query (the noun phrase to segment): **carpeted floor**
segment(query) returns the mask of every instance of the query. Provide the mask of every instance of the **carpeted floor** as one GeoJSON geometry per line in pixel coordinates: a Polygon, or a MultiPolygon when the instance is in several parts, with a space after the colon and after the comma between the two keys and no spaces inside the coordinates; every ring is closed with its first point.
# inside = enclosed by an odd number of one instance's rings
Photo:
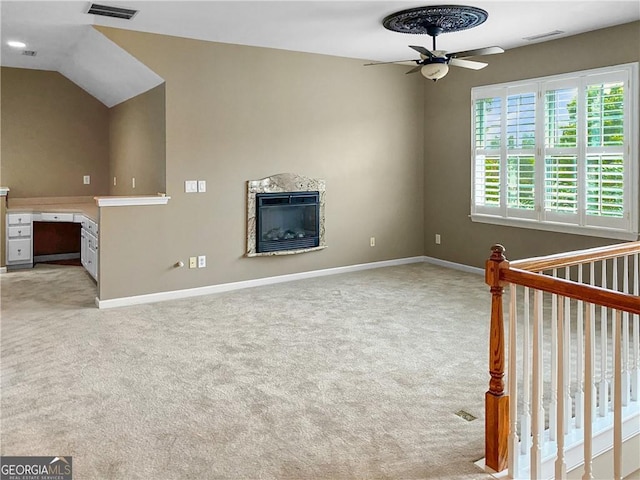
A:
{"type": "Polygon", "coordinates": [[[197,298],[101,311],[94,307],[95,285],[82,268],[45,265],[1,276],[2,455],[73,455],[74,479],[332,479],[487,479],[472,463],[483,456],[484,396],[488,384],[487,355],[490,296],[482,277],[426,264],[412,264],[280,284],[197,298]],[[470,422],[455,414],[461,410],[479,418],[470,422]]]}

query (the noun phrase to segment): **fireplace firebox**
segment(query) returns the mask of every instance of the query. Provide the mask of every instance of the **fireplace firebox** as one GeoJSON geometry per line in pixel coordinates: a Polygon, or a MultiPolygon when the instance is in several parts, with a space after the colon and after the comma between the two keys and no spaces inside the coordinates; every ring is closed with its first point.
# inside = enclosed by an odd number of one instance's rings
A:
{"type": "Polygon", "coordinates": [[[259,253],[302,249],[319,247],[319,209],[320,203],[319,192],[315,191],[303,192],[263,193],[256,195],[256,251],[259,253]]]}

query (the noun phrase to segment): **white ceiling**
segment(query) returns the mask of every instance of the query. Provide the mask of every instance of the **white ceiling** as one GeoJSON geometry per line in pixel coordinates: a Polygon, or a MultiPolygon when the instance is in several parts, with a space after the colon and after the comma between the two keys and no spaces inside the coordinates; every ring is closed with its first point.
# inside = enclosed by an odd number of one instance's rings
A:
{"type": "MultiPolygon", "coordinates": [[[[417,44],[431,48],[431,37],[401,34],[387,31],[380,22],[390,13],[414,7],[462,2],[434,1],[415,2],[393,1],[156,1],[99,0],[95,3],[136,9],[140,12],[130,21],[86,14],[90,1],[14,1],[0,0],[2,46],[0,53],[2,66],[58,71],[110,107],[162,83],[162,79],[90,26],[98,25],[212,41],[315,53],[373,61],[390,61],[417,58],[408,44],[417,44]],[[26,49],[38,51],[35,57],[23,56],[22,51],[6,46],[7,40],[21,40],[27,44],[26,49]]],[[[535,1],[514,0],[510,1],[476,1],[464,3],[486,10],[490,15],[484,24],[469,30],[438,36],[438,49],[457,51],[495,45],[508,49],[532,43],[523,38],[558,30],[565,33],[549,38],[554,39],[620,24],[640,20],[640,1],[588,0],[535,1]]]]}

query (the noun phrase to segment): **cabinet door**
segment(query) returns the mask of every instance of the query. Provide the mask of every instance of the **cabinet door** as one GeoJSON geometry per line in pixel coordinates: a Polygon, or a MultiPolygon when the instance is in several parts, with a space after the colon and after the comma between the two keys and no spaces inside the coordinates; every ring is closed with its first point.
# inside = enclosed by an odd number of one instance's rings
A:
{"type": "Polygon", "coordinates": [[[87,268],[87,234],[85,229],[81,229],[81,262],[84,267],[87,268]]]}
{"type": "Polygon", "coordinates": [[[93,278],[97,280],[97,253],[93,248],[88,248],[87,251],[88,252],[87,257],[87,269],[90,274],[93,278]]]}
{"type": "Polygon", "coordinates": [[[17,263],[31,263],[31,239],[12,239],[7,242],[8,246],[7,253],[7,261],[17,263]]]}

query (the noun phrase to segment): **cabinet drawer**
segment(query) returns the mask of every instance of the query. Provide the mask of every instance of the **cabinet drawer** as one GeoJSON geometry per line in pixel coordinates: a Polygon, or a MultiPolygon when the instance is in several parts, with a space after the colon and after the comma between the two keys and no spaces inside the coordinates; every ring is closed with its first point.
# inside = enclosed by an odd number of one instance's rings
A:
{"type": "Polygon", "coordinates": [[[95,235],[96,235],[98,230],[97,225],[95,222],[89,219],[86,219],[85,223],[83,225],[89,232],[95,235]]]}
{"type": "Polygon", "coordinates": [[[41,213],[41,220],[47,222],[73,222],[74,218],[73,213],[41,213]]]}
{"type": "Polygon", "coordinates": [[[8,227],[8,238],[27,237],[31,236],[31,225],[26,225],[24,226],[12,226],[8,227]]]}
{"type": "Polygon", "coordinates": [[[26,263],[31,261],[31,239],[14,239],[12,240],[8,240],[7,259],[8,262],[24,262],[26,263]]]}
{"type": "Polygon", "coordinates": [[[9,225],[30,225],[31,223],[32,217],[30,213],[12,213],[7,215],[7,220],[9,225]]]}

